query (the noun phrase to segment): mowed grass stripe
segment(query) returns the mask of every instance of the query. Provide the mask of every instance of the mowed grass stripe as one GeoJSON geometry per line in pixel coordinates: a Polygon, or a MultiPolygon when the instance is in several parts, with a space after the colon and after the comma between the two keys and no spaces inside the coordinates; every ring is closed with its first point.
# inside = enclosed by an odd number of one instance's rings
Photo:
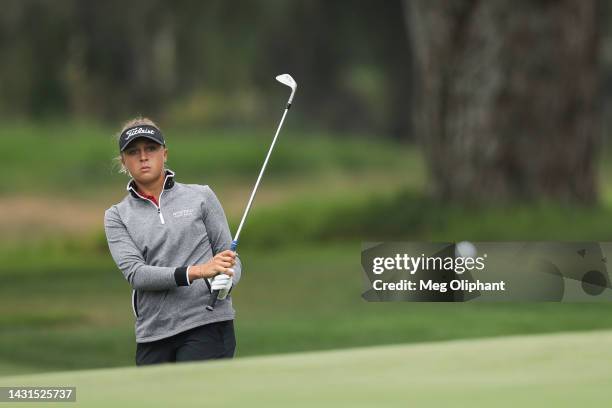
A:
{"type": "MultiPolygon", "coordinates": [[[[142,368],[132,367],[0,378],[1,386],[72,385],[77,387],[78,403],[65,406],[107,407],[111,404],[131,407],[272,406],[308,407],[337,405],[356,407],[387,406],[452,407],[524,407],[553,406],[557,407],[592,406],[607,400],[612,379],[612,370],[610,366],[612,330],[548,335],[514,336],[486,339],[374,347],[238,359],[231,361],[175,364],[142,368]]],[[[20,404],[23,408],[35,404],[20,404]]]]}

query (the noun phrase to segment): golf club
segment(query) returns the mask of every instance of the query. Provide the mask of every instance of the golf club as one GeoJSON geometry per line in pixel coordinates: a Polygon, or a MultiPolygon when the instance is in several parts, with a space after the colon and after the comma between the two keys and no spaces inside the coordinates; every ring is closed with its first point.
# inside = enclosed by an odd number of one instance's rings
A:
{"type": "MultiPolygon", "coordinates": [[[[256,182],[251,194],[245,210],[238,228],[230,247],[231,251],[236,251],[238,244],[240,234],[258,188],[260,182],[274,147],[281,128],[292,103],[293,98],[297,87],[297,84],[293,78],[288,74],[277,75],[276,80],[285,85],[291,88],[291,93],[285,109],[277,129],[273,140],[263,164],[256,182]]],[[[213,310],[219,294],[219,290],[215,290],[212,294],[210,301],[206,308],[209,312],[213,310]]]]}

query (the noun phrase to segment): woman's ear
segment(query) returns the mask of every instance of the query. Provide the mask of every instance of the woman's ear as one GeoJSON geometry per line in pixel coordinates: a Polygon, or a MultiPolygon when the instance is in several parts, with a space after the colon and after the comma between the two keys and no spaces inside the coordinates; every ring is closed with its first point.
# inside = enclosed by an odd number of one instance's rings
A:
{"type": "Polygon", "coordinates": [[[130,177],[132,177],[131,174],[127,168],[127,165],[126,167],[124,159],[123,154],[122,154],[120,158],[121,163],[123,171],[130,177]]]}

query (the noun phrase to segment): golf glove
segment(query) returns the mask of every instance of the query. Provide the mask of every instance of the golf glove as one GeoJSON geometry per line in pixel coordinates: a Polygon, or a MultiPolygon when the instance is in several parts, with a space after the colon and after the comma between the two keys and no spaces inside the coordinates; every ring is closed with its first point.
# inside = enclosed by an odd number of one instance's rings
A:
{"type": "Polygon", "coordinates": [[[232,287],[233,282],[231,276],[224,274],[219,274],[212,280],[211,287],[211,291],[219,290],[218,299],[222,300],[226,298],[229,292],[232,287]]]}

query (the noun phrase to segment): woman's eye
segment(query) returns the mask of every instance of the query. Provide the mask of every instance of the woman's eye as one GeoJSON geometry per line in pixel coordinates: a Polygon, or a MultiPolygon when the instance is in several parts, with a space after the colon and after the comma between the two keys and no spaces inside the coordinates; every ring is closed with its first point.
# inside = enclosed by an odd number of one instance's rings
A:
{"type": "Polygon", "coordinates": [[[155,146],[147,146],[147,148],[146,148],[148,152],[153,152],[157,150],[157,147],[155,146]]]}
{"type": "Polygon", "coordinates": [[[131,149],[127,151],[127,154],[131,156],[135,155],[137,151],[138,150],[132,149],[131,149]]]}

